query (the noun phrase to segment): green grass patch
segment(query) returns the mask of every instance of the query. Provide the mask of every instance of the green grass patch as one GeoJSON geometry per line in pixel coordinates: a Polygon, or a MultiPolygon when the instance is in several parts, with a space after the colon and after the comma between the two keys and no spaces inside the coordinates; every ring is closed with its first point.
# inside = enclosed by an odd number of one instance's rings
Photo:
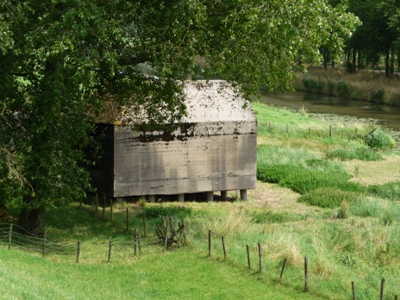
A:
{"type": "Polygon", "coordinates": [[[327,152],[327,158],[334,159],[332,158],[337,158],[341,160],[342,161],[346,161],[350,160],[355,159],[366,161],[374,161],[381,160],[382,158],[382,154],[368,147],[364,146],[362,146],[356,147],[358,146],[350,148],[342,147],[341,147],[331,150],[327,152]]]}
{"type": "Polygon", "coordinates": [[[163,206],[150,206],[146,205],[144,210],[146,215],[146,217],[153,218],[158,218],[163,216],[167,217],[171,216],[175,218],[185,218],[191,215],[192,212],[190,208],[183,207],[177,206],[171,206],[167,205],[163,206]]]}
{"type": "Polygon", "coordinates": [[[319,188],[312,190],[298,198],[298,202],[307,203],[307,204],[324,208],[337,208],[341,206],[344,201],[348,203],[352,203],[356,201],[360,198],[360,194],[356,192],[347,191],[343,191],[342,189],[335,187],[328,187],[326,188],[319,188]]]}
{"type": "Polygon", "coordinates": [[[344,165],[330,160],[318,158],[316,155],[300,149],[284,148],[271,146],[261,145],[258,150],[257,176],[259,180],[272,183],[277,183],[282,186],[289,188],[296,192],[303,194],[319,188],[335,187],[345,191],[361,192],[364,190],[359,184],[348,181],[352,176],[345,171],[344,165]]]}
{"type": "Polygon", "coordinates": [[[344,191],[361,192],[363,191],[363,187],[359,184],[352,182],[347,181],[352,177],[346,173],[334,173],[318,170],[308,169],[304,169],[290,174],[285,178],[279,182],[279,185],[289,188],[298,193],[303,194],[320,188],[324,188],[335,187],[344,191]]]}
{"type": "Polygon", "coordinates": [[[262,224],[265,223],[284,223],[289,222],[298,221],[302,219],[302,216],[297,214],[293,214],[285,212],[281,212],[283,213],[268,211],[264,212],[260,211],[262,212],[255,212],[252,218],[253,222],[262,224]]]}
{"type": "Polygon", "coordinates": [[[381,185],[371,185],[367,187],[367,192],[372,196],[390,200],[400,201],[400,181],[396,181],[398,182],[391,182],[381,185]]]}

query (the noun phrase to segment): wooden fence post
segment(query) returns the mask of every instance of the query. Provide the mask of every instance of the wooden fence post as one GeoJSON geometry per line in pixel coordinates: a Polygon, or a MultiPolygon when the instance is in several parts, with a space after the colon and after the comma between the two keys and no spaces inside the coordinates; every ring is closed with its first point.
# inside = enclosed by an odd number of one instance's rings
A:
{"type": "Polygon", "coordinates": [[[42,257],[45,257],[46,247],[46,234],[44,234],[43,239],[42,255],[42,257]]]}
{"type": "Polygon", "coordinates": [[[134,244],[133,243],[134,247],[134,256],[138,255],[137,254],[137,230],[135,227],[134,232],[134,237],[133,242],[134,244]]]}
{"type": "Polygon", "coordinates": [[[304,267],[305,283],[305,292],[308,292],[309,291],[308,282],[308,259],[306,256],[304,259],[304,267]]]}
{"type": "Polygon", "coordinates": [[[226,250],[225,245],[224,236],[221,237],[223,252],[224,256],[224,260],[226,260],[227,256],[226,258],[226,250]]]}
{"type": "Polygon", "coordinates": [[[13,226],[14,225],[10,224],[9,234],[8,249],[9,251],[11,248],[12,240],[12,236],[13,226]]]}
{"type": "Polygon", "coordinates": [[[250,253],[249,246],[250,245],[246,245],[247,259],[248,264],[248,268],[251,269],[250,253]]]}
{"type": "Polygon", "coordinates": [[[383,276],[381,282],[380,296],[380,300],[383,300],[384,298],[384,289],[385,279],[383,276]]]}
{"type": "Polygon", "coordinates": [[[138,247],[138,251],[140,257],[141,254],[141,237],[139,232],[137,237],[138,247]]]}
{"type": "Polygon", "coordinates": [[[351,282],[352,288],[352,299],[355,300],[356,300],[355,285],[354,281],[351,282]]]}
{"type": "Polygon", "coordinates": [[[111,259],[112,245],[112,241],[109,241],[109,246],[108,257],[108,261],[109,263],[111,259]]]}
{"type": "Polygon", "coordinates": [[[77,244],[77,252],[76,259],[76,263],[79,263],[80,255],[80,241],[78,241],[77,244]]]}
{"type": "Polygon", "coordinates": [[[283,262],[282,269],[281,270],[280,277],[278,282],[280,283],[283,276],[284,271],[286,263],[286,259],[287,261],[286,257],[283,262]]]}
{"type": "Polygon", "coordinates": [[[142,215],[144,230],[144,235],[143,235],[145,239],[147,236],[147,231],[148,233],[146,218],[145,212],[143,209],[142,215]]]}
{"type": "Polygon", "coordinates": [[[332,137],[332,127],[330,124],[329,129],[329,137],[332,137]]]}
{"type": "Polygon", "coordinates": [[[168,223],[165,217],[162,218],[163,223],[163,227],[164,239],[164,251],[167,251],[168,234],[168,223]]]}
{"type": "Polygon", "coordinates": [[[261,274],[263,272],[262,261],[262,249],[260,241],[258,244],[259,263],[259,270],[261,274]]]}
{"type": "Polygon", "coordinates": [[[126,231],[130,230],[129,229],[129,209],[127,206],[126,211],[126,231]]]}

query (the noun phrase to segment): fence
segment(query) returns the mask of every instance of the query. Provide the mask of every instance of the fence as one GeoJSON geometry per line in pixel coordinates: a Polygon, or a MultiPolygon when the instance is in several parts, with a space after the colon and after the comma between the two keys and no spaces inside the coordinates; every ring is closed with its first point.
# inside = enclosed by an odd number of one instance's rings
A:
{"type": "Polygon", "coordinates": [[[10,250],[15,248],[39,254],[43,257],[52,256],[57,256],[63,260],[70,261],[81,262],[83,257],[85,261],[92,262],[109,262],[113,259],[117,260],[130,259],[138,257],[144,253],[159,253],[158,249],[165,251],[169,248],[178,245],[184,244],[186,239],[184,221],[179,222],[177,230],[172,217],[168,219],[162,218],[162,226],[148,226],[145,215],[143,213],[143,227],[139,229],[128,230],[128,216],[127,219],[125,234],[121,234],[116,238],[100,241],[82,241],[80,240],[68,242],[60,241],[47,235],[41,237],[33,236],[28,233],[22,228],[14,224],[0,224],[0,245],[5,246],[10,250]],[[157,233],[156,236],[148,234],[149,230],[157,233]],[[155,245],[159,245],[163,247],[151,247],[155,245]]]}
{"type": "MultiPolygon", "coordinates": [[[[311,125],[313,126],[304,125],[300,126],[292,124],[285,124],[270,122],[258,122],[258,130],[260,133],[265,132],[271,135],[279,135],[284,134],[290,137],[295,137],[307,139],[318,138],[333,138],[338,137],[348,139],[348,140],[361,139],[374,129],[381,126],[371,121],[371,124],[368,124],[368,127],[359,128],[356,126],[352,127],[348,126],[344,123],[343,126],[323,125],[311,125]]],[[[382,127],[382,129],[390,134],[395,140],[397,144],[395,151],[400,152],[400,131],[396,130],[393,130],[382,127]]]]}
{"type": "MultiPolygon", "coordinates": [[[[0,224],[0,244],[7,247],[9,250],[16,248],[26,251],[30,251],[38,253],[44,257],[53,255],[69,257],[69,260],[79,263],[83,254],[81,240],[74,243],[68,243],[58,242],[46,236],[40,237],[35,237],[27,235],[22,228],[13,224],[0,224]]],[[[168,240],[176,237],[176,230],[174,234],[174,228],[171,217],[168,219],[162,218],[163,228],[153,228],[165,236],[158,236],[158,239],[150,238],[142,239],[136,228],[131,241],[122,238],[99,242],[96,245],[90,244],[91,253],[93,256],[93,248],[101,249],[102,257],[100,262],[111,262],[117,253],[118,259],[128,259],[137,258],[145,252],[154,254],[154,247],[149,247],[152,245],[163,245],[164,251],[167,249],[168,240]],[[170,230],[170,236],[166,233],[170,230]]],[[[219,241],[215,241],[211,230],[208,230],[208,258],[220,256],[225,261],[229,260],[229,250],[226,244],[225,238],[222,236],[219,241]],[[219,254],[214,251],[218,248],[213,244],[219,243],[221,251],[219,254]]],[[[258,273],[262,275],[265,271],[266,264],[264,260],[265,251],[262,247],[262,245],[259,241],[256,248],[257,256],[256,264],[258,273]]],[[[309,259],[306,255],[304,258],[304,268],[303,279],[304,292],[308,292],[312,289],[309,279],[309,259]]],[[[251,252],[252,247],[246,244],[243,248],[243,257],[246,260],[248,269],[254,269],[251,252]]],[[[276,283],[281,284],[284,280],[287,259],[284,258],[278,271],[276,283]]],[[[382,278],[380,284],[380,299],[384,300],[385,288],[385,278],[382,278]]],[[[354,281],[349,282],[349,289],[351,289],[352,299],[356,299],[356,285],[354,281]]],[[[185,226],[183,221],[179,224],[179,228],[184,228],[185,226]]],[[[144,217],[144,227],[146,222],[144,217]]],[[[398,299],[397,294],[394,299],[398,299]]],[[[299,275],[296,279],[300,280],[299,275]]],[[[267,272],[271,272],[270,268],[267,272]]]]}

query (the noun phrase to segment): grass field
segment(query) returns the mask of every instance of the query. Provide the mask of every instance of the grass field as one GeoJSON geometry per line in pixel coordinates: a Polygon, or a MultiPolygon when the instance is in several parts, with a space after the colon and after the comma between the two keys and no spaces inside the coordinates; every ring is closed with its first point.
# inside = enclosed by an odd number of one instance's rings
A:
{"type": "Polygon", "coordinates": [[[110,220],[110,208],[106,209],[104,216],[92,206],[75,204],[64,208],[50,208],[47,219],[48,252],[43,259],[40,251],[31,251],[19,246],[7,247],[7,233],[0,247],[0,299],[352,299],[351,283],[354,282],[357,299],[379,299],[383,277],[385,299],[393,299],[400,291],[400,226],[400,178],[399,173],[400,157],[390,143],[380,149],[367,146],[363,138],[374,128],[366,124],[338,120],[311,119],[305,111],[295,112],[253,103],[259,125],[258,146],[257,189],[249,191],[249,200],[245,202],[235,200],[236,192],[229,193],[230,201],[218,202],[122,203],[114,207],[113,221],[110,220]],[[174,216],[176,223],[185,218],[187,245],[165,251],[157,242],[155,227],[162,224],[161,216],[174,216]],[[140,255],[134,255],[132,243],[134,228],[142,234],[142,250],[140,255]],[[309,264],[308,292],[304,292],[304,262],[306,256],[309,264]],[[148,235],[144,237],[142,210],[147,215],[148,235]],[[76,241],[81,243],[81,259],[76,263],[76,241]],[[68,250],[61,253],[51,251],[51,246],[62,245],[68,250]],[[111,261],[107,260],[109,240],[114,244],[111,261]],[[262,247],[262,273],[259,269],[258,244],[262,247]],[[212,232],[211,257],[208,251],[208,231],[212,232]],[[246,244],[250,248],[251,268],[247,265],[246,244]],[[221,237],[225,240],[227,256],[224,260],[221,237]],[[282,278],[278,283],[285,258],[286,266],[282,278]],[[128,231],[126,227],[126,208],[129,208],[128,231]]]}

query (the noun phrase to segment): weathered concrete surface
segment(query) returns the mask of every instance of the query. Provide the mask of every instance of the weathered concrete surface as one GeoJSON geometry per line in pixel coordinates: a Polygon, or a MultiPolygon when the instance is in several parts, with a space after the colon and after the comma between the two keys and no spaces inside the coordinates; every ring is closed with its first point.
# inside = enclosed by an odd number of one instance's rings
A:
{"type": "Polygon", "coordinates": [[[249,104],[235,94],[231,86],[224,81],[197,81],[185,83],[186,106],[188,114],[183,124],[170,134],[159,131],[147,132],[138,132],[129,126],[108,125],[103,129],[106,135],[104,145],[107,152],[99,166],[100,170],[93,176],[94,182],[102,190],[110,196],[114,197],[179,194],[216,191],[255,189],[256,179],[256,134],[257,126],[255,116],[249,104]]]}

